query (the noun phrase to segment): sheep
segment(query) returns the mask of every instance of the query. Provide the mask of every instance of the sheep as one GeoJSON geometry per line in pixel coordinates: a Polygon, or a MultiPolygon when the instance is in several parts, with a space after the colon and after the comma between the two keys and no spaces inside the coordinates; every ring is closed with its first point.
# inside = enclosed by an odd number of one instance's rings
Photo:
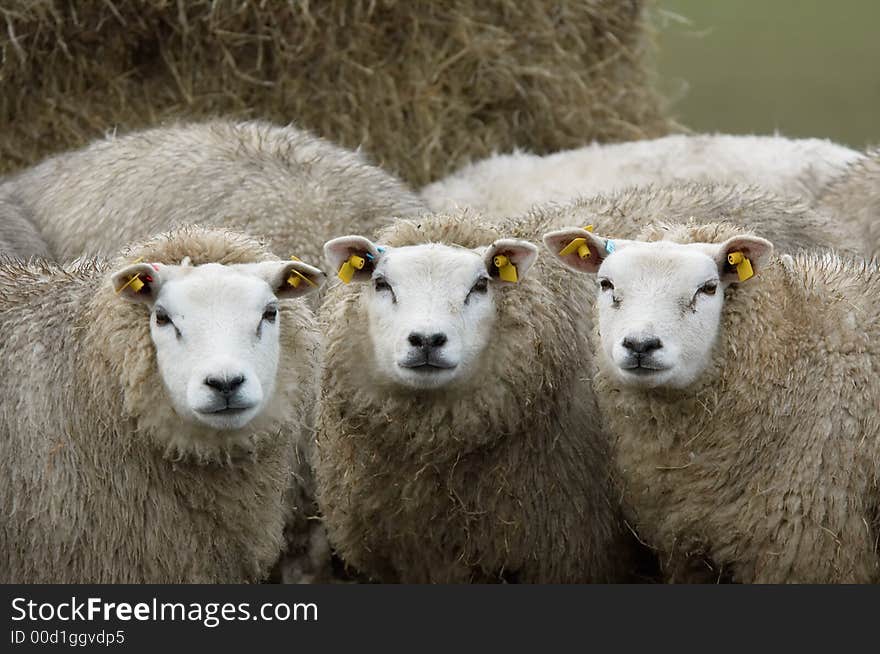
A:
{"type": "Polygon", "coordinates": [[[817,191],[845,166],[863,157],[857,151],[820,139],[791,140],[780,136],[738,136],[716,135],[674,135],[652,140],[603,145],[597,143],[578,149],[560,152],[542,157],[522,152],[495,156],[465,167],[448,177],[423,188],[420,194],[433,211],[470,207],[492,217],[519,215],[536,205],[567,202],[579,197],[613,192],[630,186],[667,185],[676,182],[702,182],[757,185],[777,194],[814,200],[817,191]]]}
{"type": "Polygon", "coordinates": [[[34,257],[45,258],[50,258],[48,247],[33,225],[15,203],[0,198],[0,255],[27,259],[34,257]]]}
{"type": "Polygon", "coordinates": [[[232,232],[189,227],[138,244],[114,261],[80,260],[64,266],[44,261],[0,261],[0,394],[0,475],[4,480],[0,494],[0,583],[218,583],[256,582],[264,579],[282,551],[285,519],[299,520],[304,547],[311,538],[307,506],[285,507],[283,500],[299,476],[306,475],[312,407],[317,393],[319,336],[313,312],[298,298],[320,286],[324,273],[300,261],[277,261],[257,242],[232,232]]]}
{"type": "Polygon", "coordinates": [[[635,238],[645,225],[655,222],[731,222],[760,232],[772,240],[781,251],[788,252],[803,248],[832,248],[846,253],[863,254],[864,242],[860,234],[848,224],[812,208],[804,201],[774,195],[758,187],[719,184],[684,183],[660,187],[631,187],[611,194],[580,198],[566,206],[547,205],[535,208],[527,214],[497,221],[501,228],[528,235],[541,234],[572,225],[594,224],[596,229],[627,238],[635,238]]]}
{"type": "Polygon", "coordinates": [[[731,224],[647,226],[639,240],[605,239],[578,227],[545,234],[546,248],[569,268],[597,276],[594,390],[604,423],[613,434],[626,514],[642,540],[656,549],[669,581],[719,580],[767,583],[877,582],[880,578],[880,557],[877,552],[880,444],[880,269],[862,259],[847,259],[826,250],[777,256],[770,242],[731,224]],[[568,243],[580,238],[590,254],[584,259],[568,243]]]}
{"type": "Polygon", "coordinates": [[[840,221],[850,224],[861,233],[865,243],[868,256],[880,259],[880,148],[869,152],[867,157],[851,164],[841,175],[830,182],[822,191],[816,203],[818,208],[830,212],[840,221]]]}
{"type": "Polygon", "coordinates": [[[307,261],[320,261],[323,243],[333,235],[350,230],[371,233],[393,217],[418,214],[424,208],[416,195],[387,173],[367,163],[360,154],[339,147],[292,126],[281,127],[258,121],[238,122],[219,120],[203,123],[181,124],[102,139],[83,149],[54,156],[0,184],[0,198],[15,197],[24,212],[32,216],[55,257],[62,261],[85,255],[112,256],[122,244],[133,242],[186,223],[225,227],[266,238],[272,251],[283,257],[294,254],[307,261]]]}
{"type": "Polygon", "coordinates": [[[319,311],[325,334],[325,358],[316,428],[315,471],[318,501],[331,543],[349,566],[376,580],[411,583],[513,581],[530,582],[613,581],[623,579],[630,546],[617,512],[607,442],[594,419],[595,407],[580,401],[588,383],[577,364],[581,343],[578,316],[589,308],[573,294],[571,282],[559,269],[536,260],[536,245],[509,237],[466,213],[402,220],[381,232],[379,244],[359,235],[339,237],[325,244],[327,264],[351,282],[330,288],[319,311]]]}

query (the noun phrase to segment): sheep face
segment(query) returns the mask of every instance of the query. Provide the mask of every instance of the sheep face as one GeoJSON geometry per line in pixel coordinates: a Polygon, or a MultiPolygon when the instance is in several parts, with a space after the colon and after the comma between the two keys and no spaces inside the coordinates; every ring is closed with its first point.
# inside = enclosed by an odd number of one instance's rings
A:
{"type": "Polygon", "coordinates": [[[407,389],[426,390],[449,388],[470,378],[478,367],[481,356],[491,336],[496,314],[496,294],[513,282],[510,274],[502,274],[497,263],[515,265],[517,281],[523,277],[537,256],[537,248],[528,242],[502,238],[489,246],[473,249],[434,243],[393,248],[377,246],[361,236],[336,238],[325,245],[325,254],[332,269],[339,270],[352,256],[361,257],[367,264],[355,273],[353,279],[371,285],[362,296],[376,373],[382,380],[407,389]]]}
{"type": "Polygon", "coordinates": [[[273,262],[233,265],[207,264],[194,267],[185,262],[179,266],[156,264],[134,264],[112,275],[112,283],[125,300],[147,304],[150,310],[150,330],[159,371],[174,410],[182,419],[219,430],[240,429],[261,413],[273,396],[280,352],[279,330],[284,328],[278,309],[279,300],[304,294],[316,288],[323,280],[322,272],[301,262],[273,262]],[[291,279],[300,279],[294,288],[291,279]]]}
{"type": "Polygon", "coordinates": [[[564,230],[544,236],[548,248],[571,269],[596,274],[598,321],[601,345],[599,356],[600,365],[624,386],[651,388],[686,388],[698,379],[709,364],[718,335],[726,287],[740,281],[740,275],[729,257],[738,260],[737,254],[747,259],[754,273],[761,268],[772,250],[772,245],[766,240],[749,236],[735,237],[721,244],[621,241],[601,238],[582,230],[564,230]],[[565,246],[576,238],[583,238],[590,254],[583,257],[565,246]]]}

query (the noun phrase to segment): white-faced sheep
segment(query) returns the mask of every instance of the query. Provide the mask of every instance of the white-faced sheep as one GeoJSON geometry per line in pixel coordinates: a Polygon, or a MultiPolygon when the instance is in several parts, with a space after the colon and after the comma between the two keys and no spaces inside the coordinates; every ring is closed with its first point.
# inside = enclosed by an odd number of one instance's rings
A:
{"type": "Polygon", "coordinates": [[[590,386],[577,361],[585,338],[579,331],[579,316],[590,308],[561,267],[535,262],[537,248],[529,242],[501,237],[503,233],[468,216],[436,216],[400,221],[380,234],[380,246],[361,236],[338,237],[325,246],[330,267],[352,275],[354,283],[331,288],[320,310],[326,337],[325,364],[317,428],[316,471],[317,495],[331,542],[346,562],[377,580],[411,582],[457,582],[515,580],[527,582],[609,581],[622,579],[629,551],[617,511],[606,440],[595,419],[596,406],[580,401],[590,386]],[[362,268],[343,268],[354,262],[362,268]]]}
{"type": "Polygon", "coordinates": [[[421,194],[432,210],[441,211],[470,207],[490,216],[499,217],[522,214],[534,206],[549,203],[561,204],[582,196],[611,193],[630,186],[665,185],[677,182],[693,182],[756,185],[776,194],[814,200],[818,190],[850,163],[861,158],[861,153],[825,140],[815,139],[793,140],[778,136],[674,135],[657,139],[605,145],[597,144],[541,157],[521,152],[495,156],[466,167],[446,178],[425,187],[421,194]]]}
{"type": "Polygon", "coordinates": [[[829,212],[839,221],[852,226],[863,238],[868,256],[880,259],[880,148],[868,153],[867,157],[852,164],[838,177],[833,180],[822,192],[817,202],[818,208],[829,212]]]}
{"type": "Polygon", "coordinates": [[[311,310],[295,297],[314,289],[324,278],[319,270],[298,261],[277,261],[255,241],[224,231],[188,228],[141,243],[111,265],[96,261],[79,261],[63,267],[45,262],[0,262],[0,393],[0,475],[4,480],[0,494],[0,582],[68,582],[252,582],[264,579],[282,551],[285,520],[300,520],[304,540],[308,540],[307,507],[285,507],[284,498],[304,466],[318,374],[318,330],[311,310]]]}
{"type": "Polygon", "coordinates": [[[0,198],[9,197],[18,202],[23,213],[31,216],[59,261],[85,255],[112,256],[120,246],[184,224],[228,227],[267,239],[271,250],[282,257],[294,254],[308,261],[320,260],[324,241],[346,231],[372,233],[395,216],[412,215],[422,210],[421,201],[395,178],[365,161],[360,154],[339,147],[292,126],[282,127],[256,121],[239,123],[220,121],[163,127],[98,141],[83,149],[58,155],[7,180],[0,188],[0,198]]]}
{"type": "Polygon", "coordinates": [[[28,259],[32,257],[49,258],[50,254],[46,244],[34,226],[27,218],[18,205],[13,201],[0,198],[0,255],[24,259],[28,259]]]}
{"type": "Polygon", "coordinates": [[[605,239],[578,228],[549,233],[544,240],[551,252],[572,269],[595,274],[598,281],[595,390],[604,422],[616,439],[615,451],[628,515],[641,538],[657,551],[669,580],[718,579],[746,582],[877,582],[880,576],[877,542],[880,525],[880,374],[880,270],[862,260],[845,260],[828,251],[773,257],[771,243],[730,225],[712,224],[700,226],[650,226],[642,236],[649,242],[605,239]],[[584,259],[570,245],[575,238],[586,248],[584,259]]]}

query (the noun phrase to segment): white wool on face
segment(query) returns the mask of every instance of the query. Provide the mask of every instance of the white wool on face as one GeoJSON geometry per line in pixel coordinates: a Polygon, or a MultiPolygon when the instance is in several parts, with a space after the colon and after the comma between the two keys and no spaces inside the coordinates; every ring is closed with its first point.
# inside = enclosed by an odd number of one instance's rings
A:
{"type": "Polygon", "coordinates": [[[224,266],[217,263],[193,267],[163,266],[160,273],[164,281],[151,308],[150,330],[160,374],[175,412],[187,421],[220,430],[240,429],[261,413],[273,396],[279,360],[279,342],[280,316],[277,312],[277,299],[258,267],[251,265],[224,266]]]}
{"type": "Polygon", "coordinates": [[[603,263],[597,274],[598,293],[597,300],[601,344],[599,364],[625,385],[652,388],[683,388],[694,382],[711,362],[712,352],[718,336],[725,286],[720,280],[715,257],[720,246],[705,244],[680,244],[665,242],[630,242],[620,245],[603,263]]]}
{"type": "Polygon", "coordinates": [[[387,249],[373,272],[372,289],[363,294],[374,357],[375,371],[383,380],[405,387],[418,389],[447,387],[470,377],[479,364],[480,357],[491,335],[495,317],[494,283],[490,280],[481,250],[476,250],[439,244],[428,244],[387,249]],[[426,357],[422,343],[426,343],[430,352],[426,357]]]}
{"type": "Polygon", "coordinates": [[[658,139],[603,145],[595,143],[582,148],[541,156],[520,152],[494,156],[466,167],[449,176],[422,189],[422,197],[433,211],[473,208],[493,217],[520,215],[536,205],[567,203],[577,197],[611,193],[631,186],[662,185],[680,182],[751,184],[781,195],[813,200],[820,190],[848,164],[864,158],[861,153],[822,139],[790,139],[780,136],[674,135],[658,139]]]}

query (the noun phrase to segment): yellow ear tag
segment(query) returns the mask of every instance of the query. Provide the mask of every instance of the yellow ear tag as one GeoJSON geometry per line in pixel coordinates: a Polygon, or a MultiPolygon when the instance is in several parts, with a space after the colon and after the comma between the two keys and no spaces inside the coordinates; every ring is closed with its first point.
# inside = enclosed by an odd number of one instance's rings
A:
{"type": "Polygon", "coordinates": [[[493,262],[499,271],[499,278],[506,282],[516,283],[518,280],[517,269],[515,265],[510,262],[509,258],[503,255],[497,255],[493,258],[493,262]]]}
{"type": "Polygon", "coordinates": [[[742,282],[747,280],[754,276],[754,272],[749,259],[740,252],[733,252],[728,255],[728,261],[731,265],[735,265],[737,272],[739,281],[742,282]]]}
{"type": "MultiPolygon", "coordinates": [[[[586,244],[586,239],[582,237],[574,239],[559,252],[559,256],[567,256],[576,252],[581,259],[588,259],[591,255],[589,248],[586,244]]],[[[582,227],[584,230],[592,233],[594,228],[593,224],[582,227]]]]}
{"type": "MultiPolygon", "coordinates": [[[[135,293],[139,292],[144,287],[144,283],[140,280],[139,273],[130,277],[124,285],[115,291],[116,294],[121,293],[125,288],[130,286],[135,293]]],[[[136,264],[143,261],[143,257],[140,257],[131,263],[136,264]]]]}
{"type": "Polygon", "coordinates": [[[139,278],[138,274],[137,274],[130,277],[127,283],[125,284],[116,291],[117,294],[124,290],[125,288],[130,286],[135,293],[139,292],[144,286],[144,284],[139,278]]]}
{"type": "MultiPolygon", "coordinates": [[[[291,275],[287,278],[287,283],[294,288],[297,288],[304,279],[310,286],[317,286],[317,284],[297,270],[291,270],[291,275]]],[[[295,256],[290,256],[291,261],[300,261],[302,260],[295,256]]]]}
{"type": "Polygon", "coordinates": [[[575,238],[564,247],[559,253],[560,256],[567,256],[576,252],[583,258],[589,257],[589,249],[586,245],[586,239],[581,237],[582,238],[575,238]],[[586,257],[581,254],[581,246],[586,247],[586,257]]]}
{"type": "Polygon", "coordinates": [[[351,255],[347,261],[343,263],[338,272],[338,277],[346,284],[350,283],[352,280],[356,271],[364,268],[365,263],[365,259],[356,255],[351,255]]]}

